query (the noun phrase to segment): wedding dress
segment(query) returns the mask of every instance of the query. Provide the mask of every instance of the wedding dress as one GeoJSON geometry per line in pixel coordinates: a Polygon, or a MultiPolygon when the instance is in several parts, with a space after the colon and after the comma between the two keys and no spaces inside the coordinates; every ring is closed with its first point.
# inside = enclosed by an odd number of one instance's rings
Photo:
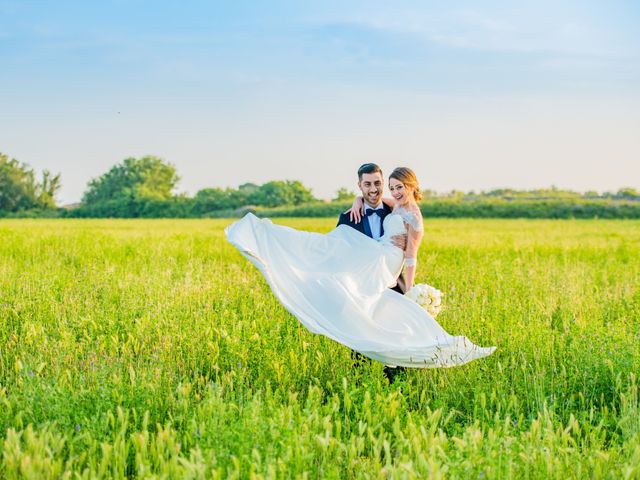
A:
{"type": "Polygon", "coordinates": [[[341,225],[327,234],[303,231],[284,226],[275,225],[268,219],[260,219],[250,213],[224,230],[228,240],[261,271],[279,301],[311,332],[321,334],[386,365],[419,368],[456,366],[492,354],[496,347],[478,347],[463,336],[451,336],[422,307],[392,289],[402,269],[404,260],[404,252],[391,243],[392,236],[408,232],[404,221],[411,225],[422,226],[421,220],[404,211],[387,215],[383,222],[384,235],[377,241],[346,225],[341,225]]]}

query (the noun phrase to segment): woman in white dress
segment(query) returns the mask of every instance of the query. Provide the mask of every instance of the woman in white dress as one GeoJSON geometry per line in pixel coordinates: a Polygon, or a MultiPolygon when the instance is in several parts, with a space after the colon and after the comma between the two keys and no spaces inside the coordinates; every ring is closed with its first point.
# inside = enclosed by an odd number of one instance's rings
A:
{"type": "MultiPolygon", "coordinates": [[[[346,225],[340,225],[326,235],[275,225],[268,219],[259,219],[251,213],[225,229],[228,240],[261,271],[276,296],[287,310],[292,314],[311,332],[321,334],[386,365],[419,368],[456,366],[492,354],[496,347],[478,347],[463,336],[451,336],[419,305],[388,287],[395,285],[404,265],[407,289],[411,287],[415,278],[417,252],[423,236],[422,218],[416,202],[420,197],[415,175],[410,169],[398,168],[390,175],[389,186],[394,199],[394,211],[384,218],[384,234],[379,240],[375,240],[346,225]],[[392,236],[407,234],[407,246],[404,251],[393,245],[392,236]]],[[[358,208],[353,208],[353,214],[358,217],[358,208]]]]}

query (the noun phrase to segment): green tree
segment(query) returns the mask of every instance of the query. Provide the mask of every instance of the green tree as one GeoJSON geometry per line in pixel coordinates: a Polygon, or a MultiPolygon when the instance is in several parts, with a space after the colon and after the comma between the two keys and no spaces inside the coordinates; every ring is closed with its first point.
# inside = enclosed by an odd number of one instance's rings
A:
{"type": "Polygon", "coordinates": [[[88,188],[83,197],[83,203],[87,205],[110,201],[128,201],[141,202],[153,200],[168,200],[172,198],[172,192],[179,179],[175,167],[159,158],[154,156],[146,156],[141,158],[127,158],[121,163],[114,166],[107,172],[89,183],[88,188]]]}
{"type": "Polygon", "coordinates": [[[634,188],[628,187],[623,188],[619,189],[615,196],[616,198],[628,200],[640,200],[640,192],[634,188]]]}
{"type": "Polygon", "coordinates": [[[53,176],[46,169],[43,173],[42,183],[36,180],[35,173],[28,165],[15,159],[10,160],[7,155],[0,153],[0,211],[15,212],[28,209],[50,209],[55,208],[55,197],[61,185],[60,174],[53,176]]]}
{"type": "Polygon", "coordinates": [[[228,205],[226,208],[237,208],[248,205],[252,203],[251,196],[256,195],[260,188],[261,187],[253,183],[246,183],[239,186],[238,189],[229,189],[227,190],[229,194],[228,205]]]}
{"type": "Polygon", "coordinates": [[[56,208],[55,197],[61,186],[61,174],[53,175],[47,170],[43,170],[42,183],[36,185],[36,192],[38,204],[40,208],[49,209],[56,208]]]}
{"type": "Polygon", "coordinates": [[[350,201],[354,200],[356,194],[346,188],[342,187],[342,188],[338,189],[336,193],[336,197],[332,200],[335,201],[350,201]]]}
{"type": "Polygon", "coordinates": [[[287,205],[298,205],[316,200],[309,189],[308,189],[299,181],[288,181],[273,181],[263,184],[248,197],[249,204],[271,207],[287,205]]]}
{"type": "Polygon", "coordinates": [[[252,194],[260,188],[259,185],[249,182],[243,184],[238,187],[238,191],[248,195],[252,194]]]}
{"type": "Polygon", "coordinates": [[[212,211],[235,208],[232,189],[228,189],[224,190],[220,188],[206,188],[197,192],[194,198],[194,209],[196,213],[206,213],[212,211]]]}

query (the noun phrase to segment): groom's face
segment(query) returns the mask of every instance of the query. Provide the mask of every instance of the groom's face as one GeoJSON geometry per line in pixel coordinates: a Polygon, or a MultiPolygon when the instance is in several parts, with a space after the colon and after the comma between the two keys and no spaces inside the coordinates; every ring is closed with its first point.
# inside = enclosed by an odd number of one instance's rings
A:
{"type": "Polygon", "coordinates": [[[383,178],[380,172],[376,172],[374,173],[364,173],[358,184],[366,204],[373,208],[377,208],[380,204],[382,200],[383,190],[383,178]]]}

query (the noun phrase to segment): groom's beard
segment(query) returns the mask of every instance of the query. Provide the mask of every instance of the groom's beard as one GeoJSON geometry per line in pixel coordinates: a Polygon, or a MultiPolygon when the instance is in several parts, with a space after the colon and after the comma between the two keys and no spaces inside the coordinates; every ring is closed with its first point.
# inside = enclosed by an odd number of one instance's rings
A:
{"type": "Polygon", "coordinates": [[[382,196],[379,192],[375,200],[370,199],[368,195],[363,197],[366,205],[374,209],[379,208],[382,202],[382,196]]]}

